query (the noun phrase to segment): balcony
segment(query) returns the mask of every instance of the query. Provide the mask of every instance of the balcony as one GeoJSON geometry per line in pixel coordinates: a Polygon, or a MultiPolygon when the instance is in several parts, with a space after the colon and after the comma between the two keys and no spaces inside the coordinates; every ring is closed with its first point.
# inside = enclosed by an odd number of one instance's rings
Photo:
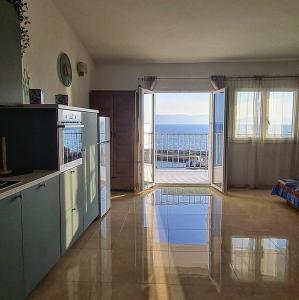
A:
{"type": "Polygon", "coordinates": [[[209,182],[208,164],[209,158],[208,146],[209,144],[209,138],[208,134],[202,133],[197,134],[179,133],[156,133],[156,149],[155,153],[156,165],[156,183],[171,184],[204,184],[209,182]]]}

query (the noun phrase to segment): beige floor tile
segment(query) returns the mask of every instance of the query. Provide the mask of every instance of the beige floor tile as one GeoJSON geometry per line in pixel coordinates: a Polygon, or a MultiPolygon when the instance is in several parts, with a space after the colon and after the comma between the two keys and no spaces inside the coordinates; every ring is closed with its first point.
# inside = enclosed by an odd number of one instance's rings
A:
{"type": "Polygon", "coordinates": [[[95,299],[93,296],[92,285],[88,283],[76,282],[48,282],[43,281],[38,287],[35,291],[33,291],[29,297],[29,299],[34,300],[54,300],[52,299],[59,300],[83,300],[95,299]]]}
{"type": "Polygon", "coordinates": [[[212,196],[207,195],[207,191],[199,188],[166,188],[162,187],[140,195],[129,193],[118,193],[113,195],[112,209],[103,219],[95,221],[32,293],[30,299],[133,299],[144,300],[155,299],[159,300],[220,299],[299,299],[299,213],[278,198],[270,195],[270,191],[232,190],[226,195],[212,192],[212,196]]]}

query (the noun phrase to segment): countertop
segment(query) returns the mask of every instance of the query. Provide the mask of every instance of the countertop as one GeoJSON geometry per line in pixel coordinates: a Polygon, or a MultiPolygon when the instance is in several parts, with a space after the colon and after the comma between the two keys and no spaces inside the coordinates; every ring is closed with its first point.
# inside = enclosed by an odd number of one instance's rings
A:
{"type": "Polygon", "coordinates": [[[56,104],[22,104],[24,105],[6,106],[0,106],[0,109],[61,109],[78,111],[85,112],[95,113],[99,113],[99,111],[97,110],[86,108],[80,107],[76,107],[64,105],[56,104]]]}
{"type": "Polygon", "coordinates": [[[60,171],[50,170],[49,171],[45,170],[37,170],[27,174],[16,176],[6,177],[0,178],[1,181],[19,181],[21,182],[17,184],[7,188],[0,190],[0,200],[22,191],[36,185],[52,178],[60,174],[61,173],[60,171]]]}

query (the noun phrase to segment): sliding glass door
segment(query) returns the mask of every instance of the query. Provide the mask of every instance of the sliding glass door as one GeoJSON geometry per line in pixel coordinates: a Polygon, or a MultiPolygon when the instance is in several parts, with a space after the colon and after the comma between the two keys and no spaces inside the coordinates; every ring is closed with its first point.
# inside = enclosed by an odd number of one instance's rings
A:
{"type": "Polygon", "coordinates": [[[227,187],[226,180],[226,154],[227,132],[227,89],[222,89],[217,91],[213,92],[212,98],[211,139],[211,155],[210,159],[211,163],[211,185],[222,192],[225,192],[227,187]]]}
{"type": "Polygon", "coordinates": [[[155,105],[155,96],[153,91],[148,90],[141,88],[139,90],[139,137],[140,141],[139,145],[140,159],[140,186],[140,190],[145,190],[152,187],[154,185],[155,169],[155,131],[154,127],[155,105]]]}

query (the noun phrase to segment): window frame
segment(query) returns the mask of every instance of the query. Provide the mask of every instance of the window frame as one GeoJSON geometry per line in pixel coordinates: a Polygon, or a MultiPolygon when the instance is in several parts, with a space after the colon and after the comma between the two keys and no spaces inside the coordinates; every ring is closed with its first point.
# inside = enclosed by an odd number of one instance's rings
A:
{"type": "Polygon", "coordinates": [[[263,97],[262,92],[255,88],[238,88],[234,90],[234,98],[233,113],[234,117],[233,118],[233,122],[232,139],[235,141],[242,142],[242,141],[246,142],[248,141],[259,140],[262,138],[263,130],[262,126],[263,116],[263,97]],[[260,93],[261,95],[261,101],[260,120],[260,126],[259,135],[255,136],[256,137],[250,136],[246,136],[242,137],[240,136],[236,136],[236,112],[237,114],[236,106],[237,92],[253,92],[260,93]]]}
{"type": "Polygon", "coordinates": [[[260,90],[260,92],[258,88],[238,88],[234,90],[233,107],[233,114],[232,137],[232,141],[238,142],[242,142],[259,141],[263,140],[266,142],[292,142],[297,140],[297,132],[299,129],[299,125],[298,123],[299,117],[297,113],[299,110],[298,105],[299,107],[298,99],[299,93],[297,88],[279,88],[269,89],[265,88],[260,90]],[[268,125],[269,107],[270,92],[284,92],[293,92],[294,94],[293,100],[292,123],[292,136],[288,137],[279,137],[267,136],[268,125]],[[238,92],[250,92],[253,91],[261,94],[260,122],[260,131],[259,135],[254,137],[252,136],[241,137],[236,135],[236,101],[238,92]]]}
{"type": "Polygon", "coordinates": [[[295,135],[297,120],[296,121],[297,109],[297,103],[298,93],[297,89],[291,88],[274,88],[276,89],[266,90],[264,91],[265,95],[264,112],[262,128],[264,140],[269,141],[294,141],[295,139],[295,135]],[[283,137],[275,136],[277,137],[272,136],[268,136],[267,131],[268,133],[269,121],[269,111],[270,93],[273,92],[292,92],[293,94],[292,116],[292,135],[288,137],[282,136],[283,137]]]}

